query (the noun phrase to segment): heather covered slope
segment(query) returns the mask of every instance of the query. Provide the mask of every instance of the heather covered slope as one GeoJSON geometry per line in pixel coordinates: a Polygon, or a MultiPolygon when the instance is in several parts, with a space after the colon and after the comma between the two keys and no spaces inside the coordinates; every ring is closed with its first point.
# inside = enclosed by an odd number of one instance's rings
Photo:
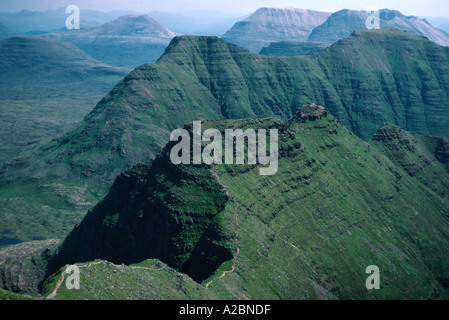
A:
{"type": "Polygon", "coordinates": [[[291,8],[261,8],[245,19],[236,23],[234,26],[223,35],[222,39],[248,49],[253,52],[258,53],[264,47],[269,46],[271,42],[284,41],[306,41],[312,30],[322,24],[330,15],[330,13],[310,10],[291,8]]]}
{"type": "MultiPolygon", "coordinates": [[[[370,12],[345,9],[334,13],[321,25],[315,28],[311,33],[308,39],[310,41],[333,43],[339,40],[347,37],[353,32],[357,30],[363,30],[367,28],[367,19],[374,13],[370,12]]],[[[443,31],[434,27],[424,19],[424,20],[414,16],[405,16],[399,11],[387,9],[381,9],[379,12],[379,22],[380,28],[390,27],[405,31],[415,35],[426,37],[438,44],[444,46],[449,46],[449,35],[443,31]]]]}
{"type": "MultiPolygon", "coordinates": [[[[5,199],[18,198],[23,189],[35,195],[36,182],[32,179],[39,178],[39,184],[48,186],[60,195],[56,198],[44,191],[36,202],[47,201],[46,207],[57,206],[66,212],[61,217],[69,213],[73,219],[66,219],[63,231],[58,226],[51,229],[37,223],[32,231],[53,237],[62,235],[76,218],[80,219],[83,211],[104,195],[119,172],[140,162],[151,160],[166,143],[171,131],[197,119],[227,119],[277,117],[283,119],[291,118],[300,105],[314,101],[326,107],[341,123],[366,140],[370,140],[379,127],[386,121],[424,135],[449,136],[449,53],[447,48],[441,47],[426,39],[393,29],[359,31],[315,55],[296,57],[269,57],[257,55],[214,37],[176,37],[158,62],[141,66],[130,73],[104,98],[76,129],[41,149],[39,162],[32,156],[23,159],[22,165],[2,173],[0,177],[5,199]],[[79,208],[78,215],[69,212],[74,204],[79,208]]],[[[34,225],[29,215],[12,215],[13,201],[4,201],[6,210],[2,214],[11,227],[19,230],[18,223],[24,216],[29,225],[34,225]]],[[[50,225],[58,224],[59,219],[49,221],[50,225]]]]}
{"type": "MultiPolygon", "coordinates": [[[[229,128],[279,129],[279,171],[271,176],[260,176],[258,165],[173,166],[168,155],[174,143],[169,143],[152,163],[138,165],[119,176],[108,194],[67,237],[57,255],[50,263],[50,274],[66,264],[104,259],[115,263],[84,263],[89,281],[83,282],[81,290],[69,292],[63,288],[57,298],[109,298],[115,296],[114,289],[103,293],[93,289],[104,283],[113,283],[119,297],[125,291],[132,297],[172,298],[291,299],[424,299],[447,298],[449,223],[448,199],[449,175],[447,158],[440,158],[441,148],[436,146],[447,145],[446,139],[424,137],[406,132],[396,126],[385,124],[376,134],[375,141],[368,143],[355,136],[322,108],[312,105],[301,109],[290,121],[282,122],[277,119],[204,121],[201,129],[215,128],[222,131],[229,128]],[[381,273],[381,289],[369,291],[365,286],[367,265],[378,265],[381,273]],[[171,275],[162,291],[140,287],[135,291],[126,279],[153,279],[151,283],[157,283],[171,275]],[[405,158],[421,167],[419,173],[398,160],[405,158]],[[156,258],[162,260],[164,264],[149,260],[140,265],[135,263],[156,258]],[[175,277],[176,271],[188,274],[175,277]],[[137,271],[134,266],[145,267],[137,271]],[[116,264],[132,264],[128,267],[116,264]]],[[[59,277],[58,273],[46,281],[44,293],[52,292],[59,277]]]]}

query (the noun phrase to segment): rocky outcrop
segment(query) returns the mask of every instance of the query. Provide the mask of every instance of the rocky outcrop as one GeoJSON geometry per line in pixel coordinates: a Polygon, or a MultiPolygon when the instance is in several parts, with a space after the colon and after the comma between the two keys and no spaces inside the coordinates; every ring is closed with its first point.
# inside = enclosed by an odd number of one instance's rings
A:
{"type": "Polygon", "coordinates": [[[320,106],[314,103],[312,103],[307,105],[303,105],[293,118],[293,120],[297,122],[298,123],[304,123],[308,121],[315,121],[320,120],[326,117],[327,115],[327,110],[322,106],[320,106]]]}
{"type": "Polygon", "coordinates": [[[441,140],[440,138],[438,145],[436,149],[436,156],[439,161],[443,163],[449,163],[449,140],[444,138],[442,138],[441,140]]]}
{"type": "Polygon", "coordinates": [[[21,293],[33,293],[35,294],[39,292],[39,285],[44,279],[46,272],[48,262],[54,255],[61,242],[60,240],[46,240],[44,241],[36,241],[28,242],[6,247],[0,249],[0,289],[21,293]]]}

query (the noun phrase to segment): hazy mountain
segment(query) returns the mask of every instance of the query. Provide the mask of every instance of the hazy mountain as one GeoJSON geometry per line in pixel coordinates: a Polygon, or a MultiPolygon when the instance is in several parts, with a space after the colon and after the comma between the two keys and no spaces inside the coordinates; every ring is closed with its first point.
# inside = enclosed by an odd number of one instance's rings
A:
{"type": "Polygon", "coordinates": [[[426,20],[431,24],[437,28],[449,34],[449,17],[426,17],[422,19],[425,20],[426,20]]]}
{"type": "Polygon", "coordinates": [[[121,17],[116,20],[88,30],[73,30],[59,33],[55,33],[42,35],[42,37],[49,38],[55,40],[72,43],[96,59],[108,64],[116,66],[132,68],[145,63],[150,63],[156,61],[161,55],[175,34],[164,27],[147,15],[139,16],[125,16],[121,17]]]}
{"type": "MultiPolygon", "coordinates": [[[[302,107],[289,121],[283,122],[278,119],[203,121],[202,130],[213,128],[224,134],[224,129],[279,129],[279,171],[273,176],[260,176],[258,165],[172,165],[169,153],[175,142],[169,143],[152,163],[141,164],[119,175],[108,194],[67,237],[55,258],[51,259],[47,269],[48,275],[67,264],[79,263],[89,280],[77,292],[56,291],[56,299],[75,298],[106,299],[119,296],[160,299],[179,297],[187,298],[256,299],[432,299],[448,297],[446,266],[449,262],[449,169],[448,165],[449,143],[447,139],[425,137],[409,133],[394,125],[384,124],[375,135],[371,143],[364,142],[343,126],[322,107],[313,104],[302,107]],[[367,290],[365,286],[367,265],[377,265],[381,271],[381,290],[367,290]],[[162,290],[135,286],[127,277],[139,277],[148,282],[161,284],[162,290]],[[97,290],[106,282],[111,290],[97,290]],[[115,264],[104,262],[86,263],[98,259],[106,260],[115,264]]],[[[44,297],[54,290],[63,269],[45,281],[44,297]]]]}
{"type": "Polygon", "coordinates": [[[98,100],[103,96],[121,79],[128,73],[127,69],[112,67],[95,60],[71,44],[31,37],[15,37],[0,41],[0,165],[17,157],[21,151],[34,146],[43,140],[53,138],[60,135],[70,128],[92,110],[98,100]]]}
{"type": "Polygon", "coordinates": [[[243,14],[208,11],[194,11],[178,13],[172,12],[151,11],[147,14],[175,33],[182,35],[221,36],[233,26],[237,22],[247,17],[247,15],[243,14]]]}
{"type": "Polygon", "coordinates": [[[368,141],[384,122],[390,122],[420,134],[449,137],[449,48],[439,46],[427,39],[394,29],[360,31],[312,56],[286,57],[270,57],[258,55],[214,37],[200,37],[186,36],[174,38],[165,53],[157,63],[143,65],[133,71],[105,96],[78,127],[33,154],[22,157],[20,163],[12,163],[2,169],[0,180],[4,195],[0,200],[4,210],[0,213],[10,230],[19,232],[22,240],[29,236],[61,236],[66,230],[61,225],[69,225],[104,194],[119,172],[140,162],[153,159],[168,140],[171,131],[182,126],[187,122],[198,119],[229,119],[278,117],[284,119],[291,118],[301,105],[314,101],[324,106],[338,118],[340,122],[368,141]],[[39,204],[39,212],[50,220],[42,225],[42,219],[35,220],[32,206],[43,201],[47,203],[43,210],[39,204]],[[35,199],[25,206],[21,204],[20,195],[25,190],[35,199]],[[49,219],[56,208],[68,214],[64,219],[49,219]]]}
{"type": "Polygon", "coordinates": [[[282,41],[280,42],[273,42],[267,47],[262,48],[259,54],[270,56],[289,56],[310,55],[318,52],[331,45],[328,43],[316,42],[306,41],[302,42],[286,41],[282,41]]]}
{"type": "MultiPolygon", "coordinates": [[[[56,10],[34,11],[23,10],[18,12],[0,12],[0,21],[1,21],[10,28],[16,30],[21,33],[25,33],[29,32],[36,33],[41,32],[41,33],[59,30],[66,28],[66,20],[69,15],[65,13],[66,8],[60,8],[56,10]]],[[[80,25],[81,29],[85,29],[112,21],[124,15],[135,14],[133,11],[121,11],[103,12],[83,9],[80,13],[80,25]]]]}
{"type": "Polygon", "coordinates": [[[309,10],[292,8],[261,8],[244,20],[236,23],[232,28],[223,35],[222,39],[228,42],[236,44],[257,53],[264,47],[269,46],[271,42],[284,41],[306,41],[312,30],[323,23],[330,15],[330,13],[321,12],[309,10]]]}
{"type": "MultiPolygon", "coordinates": [[[[366,29],[366,21],[372,13],[364,11],[349,10],[345,9],[332,14],[324,23],[313,30],[308,40],[313,41],[333,43],[350,35],[353,31],[366,29]]],[[[426,37],[440,45],[449,46],[449,35],[442,31],[435,28],[426,21],[414,16],[406,16],[398,11],[386,9],[380,10],[380,28],[391,27],[406,31],[412,34],[426,37]]]]}
{"type": "Polygon", "coordinates": [[[0,39],[4,39],[12,37],[15,35],[16,35],[16,33],[12,31],[3,24],[0,21],[0,39]]]}

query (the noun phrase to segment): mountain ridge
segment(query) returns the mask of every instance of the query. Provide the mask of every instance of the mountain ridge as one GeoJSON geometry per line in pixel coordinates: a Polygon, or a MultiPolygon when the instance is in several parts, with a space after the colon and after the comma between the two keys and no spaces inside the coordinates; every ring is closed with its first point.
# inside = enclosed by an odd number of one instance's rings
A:
{"type": "Polygon", "coordinates": [[[346,129],[322,107],[312,104],[300,109],[292,119],[283,122],[278,119],[204,121],[202,129],[215,128],[221,131],[230,128],[277,128],[279,132],[279,172],[271,177],[258,175],[258,165],[172,165],[168,155],[174,143],[169,143],[152,163],[140,164],[120,175],[109,193],[68,236],[49,265],[47,277],[65,264],[86,262],[100,259],[129,265],[150,259],[160,259],[171,268],[186,274],[215,295],[245,296],[254,299],[295,299],[325,296],[341,299],[410,299],[446,296],[448,227],[447,194],[449,187],[449,170],[428,148],[425,137],[406,132],[398,127],[387,124],[380,128],[374,142],[366,143],[346,129]],[[370,291],[365,288],[365,267],[370,264],[378,265],[382,271],[381,290],[370,291]],[[397,161],[403,154],[416,161],[426,155],[424,174],[420,176],[407,169],[406,165],[397,161]],[[410,278],[421,284],[410,291],[410,278]],[[435,188],[444,188],[444,194],[435,193],[435,188]],[[217,204],[218,211],[209,209],[217,204]],[[412,148],[403,143],[407,140],[412,148]]]}
{"type": "MultiPolygon", "coordinates": [[[[366,22],[373,12],[344,9],[332,14],[324,23],[313,30],[308,39],[310,41],[333,43],[350,35],[353,31],[366,29],[366,22]]],[[[443,31],[433,27],[427,20],[414,16],[406,16],[397,10],[383,9],[379,9],[379,24],[380,28],[391,27],[406,31],[412,34],[420,36],[425,36],[439,45],[449,46],[449,35],[443,31]]]]}
{"type": "MultiPolygon", "coordinates": [[[[242,48],[224,42],[218,38],[186,36],[174,38],[163,56],[154,64],[143,65],[133,71],[105,96],[78,127],[39,151],[43,155],[38,162],[26,157],[12,170],[1,170],[1,187],[28,189],[36,178],[54,185],[56,180],[63,182],[71,203],[94,203],[106,193],[106,189],[120,172],[138,163],[152,160],[166,143],[171,131],[183,126],[188,121],[200,119],[225,119],[278,117],[282,119],[289,119],[302,104],[314,101],[326,107],[340,122],[368,141],[384,122],[390,122],[423,135],[448,136],[449,121],[447,92],[449,91],[448,49],[437,45],[426,39],[392,29],[359,31],[315,55],[296,57],[268,57],[253,54],[242,48]],[[68,190],[78,190],[81,180],[84,194],[68,190]],[[78,196],[72,200],[72,193],[78,196]]],[[[43,230],[37,226],[33,230],[43,230]]]]}

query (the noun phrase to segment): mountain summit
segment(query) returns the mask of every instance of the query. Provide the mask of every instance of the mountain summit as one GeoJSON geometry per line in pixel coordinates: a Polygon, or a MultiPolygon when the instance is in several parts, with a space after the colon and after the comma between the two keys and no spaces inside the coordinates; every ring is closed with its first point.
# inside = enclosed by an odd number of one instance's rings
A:
{"type": "Polygon", "coordinates": [[[242,21],[238,22],[228,31],[223,35],[222,39],[228,42],[236,44],[257,53],[264,47],[269,46],[271,42],[294,40],[295,41],[305,41],[308,37],[313,29],[323,23],[330,15],[329,13],[303,9],[291,8],[260,8],[250,16],[242,21]]]}
{"type": "MultiPolygon", "coordinates": [[[[332,14],[322,25],[315,28],[308,39],[309,41],[313,41],[333,43],[341,39],[349,36],[353,31],[366,29],[366,21],[372,12],[345,9],[332,14]]],[[[380,19],[380,28],[390,27],[405,31],[418,36],[424,36],[437,43],[444,46],[449,46],[449,35],[439,29],[435,28],[426,21],[414,16],[406,16],[397,10],[379,9],[380,19]]]]}
{"type": "Polygon", "coordinates": [[[174,37],[175,34],[147,15],[133,16],[135,15],[126,15],[128,16],[123,16],[111,22],[107,23],[95,28],[90,29],[85,32],[86,35],[98,36],[100,35],[107,36],[105,35],[114,36],[135,36],[150,37],[170,39],[174,37]]]}

